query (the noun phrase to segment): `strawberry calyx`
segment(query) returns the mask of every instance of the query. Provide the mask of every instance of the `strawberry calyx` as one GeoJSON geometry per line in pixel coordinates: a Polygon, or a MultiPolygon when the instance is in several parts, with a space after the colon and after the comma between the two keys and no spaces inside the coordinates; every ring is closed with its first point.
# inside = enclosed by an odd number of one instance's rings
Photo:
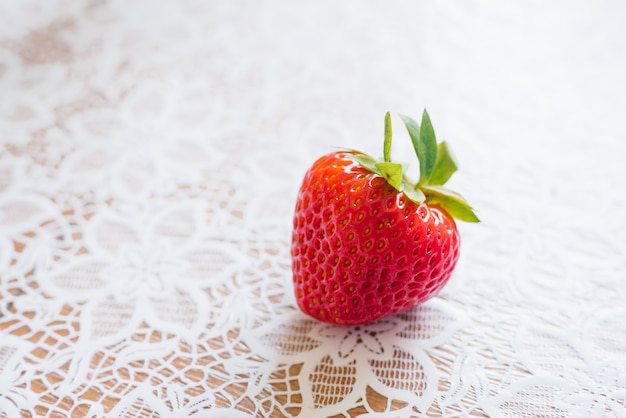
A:
{"type": "Polygon", "coordinates": [[[425,109],[421,121],[421,126],[415,120],[408,116],[399,114],[411,139],[419,164],[419,178],[417,182],[413,182],[406,176],[403,165],[391,160],[392,127],[390,113],[385,114],[384,133],[383,158],[378,159],[354,149],[349,157],[368,170],[383,177],[390,185],[400,192],[404,193],[408,199],[418,204],[424,203],[441,207],[453,217],[459,220],[469,222],[480,222],[472,207],[461,195],[443,186],[458,169],[456,158],[445,141],[438,143],[430,117],[425,109]]]}

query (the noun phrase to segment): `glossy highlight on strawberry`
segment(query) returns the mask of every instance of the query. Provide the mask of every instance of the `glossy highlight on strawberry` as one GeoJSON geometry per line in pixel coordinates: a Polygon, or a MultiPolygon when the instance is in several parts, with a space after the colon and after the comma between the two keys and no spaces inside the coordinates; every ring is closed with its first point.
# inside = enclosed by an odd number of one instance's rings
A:
{"type": "MultiPolygon", "coordinates": [[[[458,260],[460,237],[450,211],[469,221],[478,220],[469,206],[460,196],[440,187],[443,182],[423,180],[425,175],[446,181],[457,166],[446,148],[439,147],[443,155],[428,155],[432,167],[425,169],[420,165],[420,181],[412,184],[390,158],[391,126],[388,113],[385,119],[385,137],[384,158],[381,162],[357,151],[338,151],[320,157],[305,174],[296,203],[291,251],[294,289],[298,305],[303,312],[321,321],[341,325],[355,325],[368,323],[416,306],[437,294],[449,279],[458,260]]],[[[419,127],[415,130],[416,122],[403,118],[416,147],[432,153],[432,145],[420,144],[419,127]]]]}

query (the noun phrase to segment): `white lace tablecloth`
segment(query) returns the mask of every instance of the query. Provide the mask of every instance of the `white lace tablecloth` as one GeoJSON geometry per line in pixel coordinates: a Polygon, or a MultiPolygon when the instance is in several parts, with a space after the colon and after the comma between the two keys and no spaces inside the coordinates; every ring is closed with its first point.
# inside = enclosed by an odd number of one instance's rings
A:
{"type": "MultiPolygon", "coordinates": [[[[488,1],[232,1],[5,0],[0,3],[0,417],[357,417],[479,416],[502,417],[626,417],[626,8],[621,1],[492,2],[488,1]],[[319,323],[297,311],[292,291],[289,248],[295,196],[305,170],[316,158],[340,145],[382,154],[383,115],[387,110],[418,116],[426,106],[439,136],[452,145],[462,167],[451,183],[477,208],[482,224],[461,224],[462,254],[453,278],[440,295],[418,308],[371,325],[345,328],[319,323]]],[[[395,154],[411,151],[409,141],[396,121],[395,154]]]]}

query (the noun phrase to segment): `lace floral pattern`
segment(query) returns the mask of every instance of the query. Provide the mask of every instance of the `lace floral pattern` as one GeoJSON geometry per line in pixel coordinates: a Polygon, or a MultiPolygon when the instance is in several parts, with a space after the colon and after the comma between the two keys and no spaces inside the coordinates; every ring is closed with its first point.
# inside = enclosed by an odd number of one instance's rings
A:
{"type": "MultiPolygon", "coordinates": [[[[80,1],[27,1],[0,3],[0,335],[0,416],[99,417],[356,417],[470,416],[519,417],[626,416],[626,321],[624,274],[626,263],[625,133],[623,126],[626,42],[619,6],[601,2],[495,5],[482,0],[430,4],[401,1],[382,6],[374,2],[257,3],[80,1]],[[439,296],[416,308],[363,327],[336,327],[314,321],[297,310],[292,291],[289,252],[293,206],[301,177],[315,157],[341,144],[375,152],[380,143],[384,111],[418,109],[423,102],[461,158],[462,170],[454,181],[479,210],[484,223],[461,226],[462,251],[455,275],[439,296]]],[[[397,153],[411,150],[398,139],[397,153]]]]}

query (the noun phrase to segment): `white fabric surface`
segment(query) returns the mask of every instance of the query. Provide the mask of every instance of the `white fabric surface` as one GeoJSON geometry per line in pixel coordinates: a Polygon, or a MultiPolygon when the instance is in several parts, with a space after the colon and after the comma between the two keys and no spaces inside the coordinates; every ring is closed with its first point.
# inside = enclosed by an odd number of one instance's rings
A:
{"type": "MultiPolygon", "coordinates": [[[[0,3],[0,416],[215,417],[435,416],[548,417],[626,416],[626,64],[626,5],[618,0],[491,2],[486,0],[297,2],[137,1],[6,0],[0,3]],[[439,136],[451,144],[462,166],[450,183],[477,208],[482,224],[461,224],[461,259],[450,282],[438,297],[411,311],[368,326],[344,329],[315,322],[298,311],[292,294],[289,253],[292,211],[302,174],[316,158],[340,145],[381,154],[383,117],[386,110],[418,116],[426,106],[439,136]]],[[[394,155],[409,160],[410,145],[396,117],[394,155]]]]}

